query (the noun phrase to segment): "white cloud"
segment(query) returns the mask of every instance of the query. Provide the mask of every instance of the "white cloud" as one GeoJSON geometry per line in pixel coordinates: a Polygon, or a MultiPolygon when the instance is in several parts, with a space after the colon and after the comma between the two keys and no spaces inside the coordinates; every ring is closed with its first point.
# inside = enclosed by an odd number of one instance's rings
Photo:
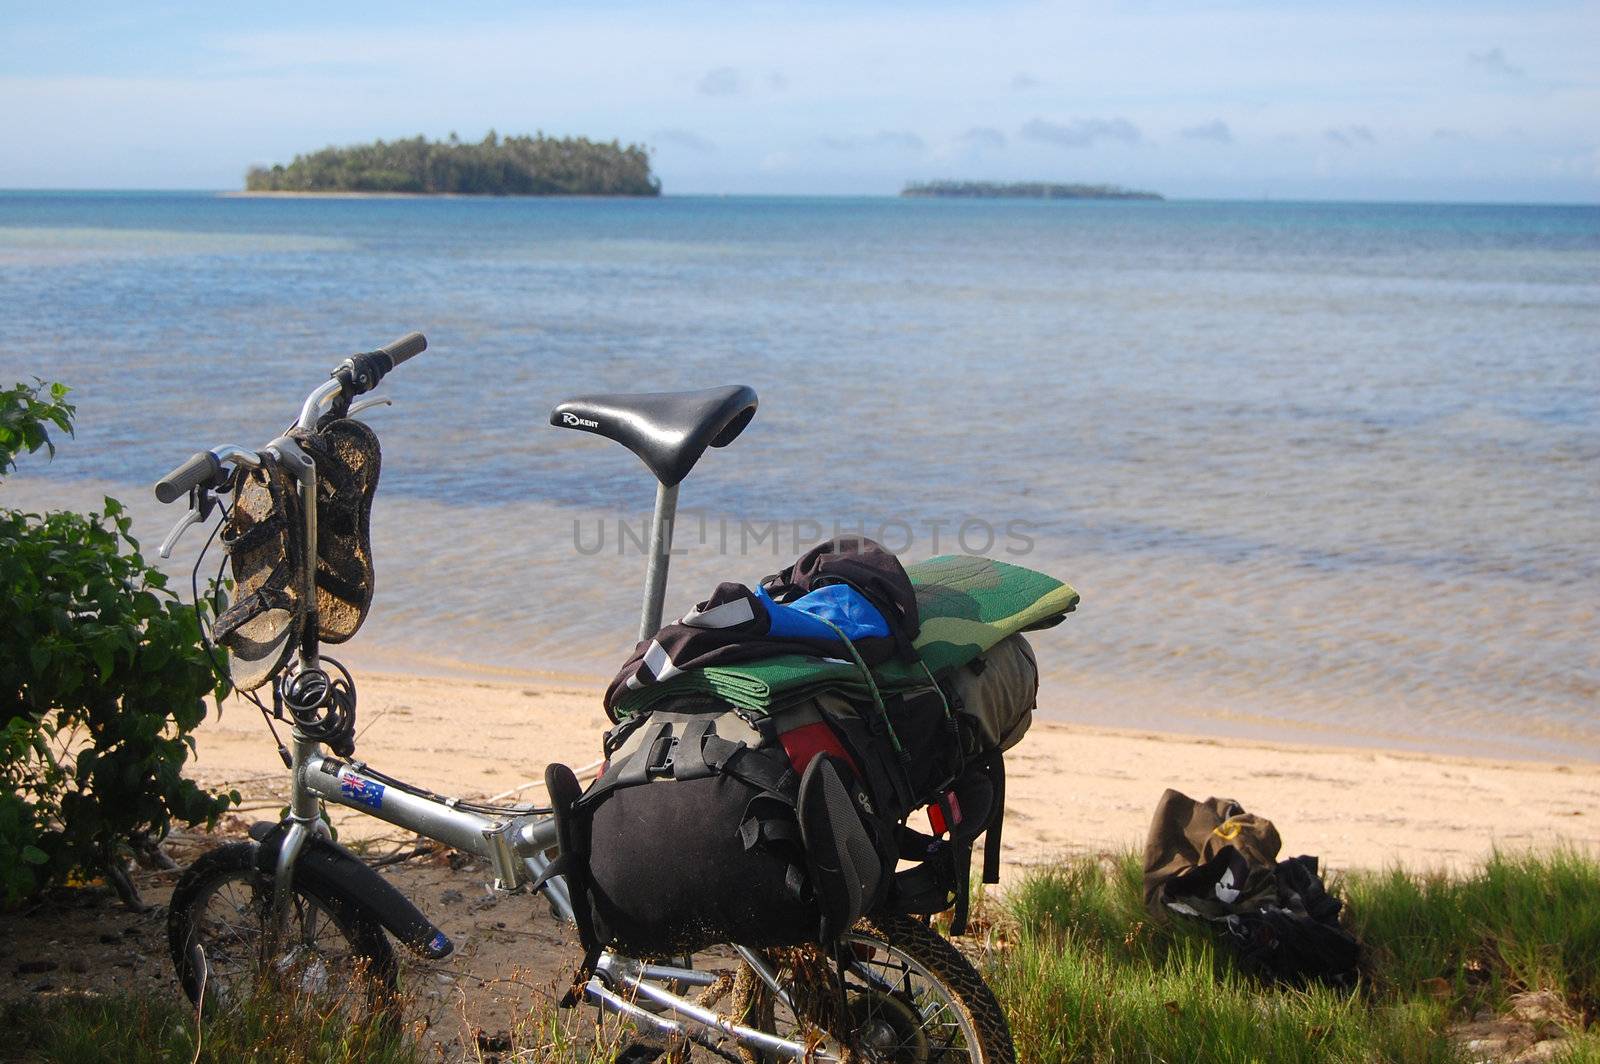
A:
{"type": "Polygon", "coordinates": [[[1495,76],[1512,80],[1524,80],[1527,76],[1526,70],[1510,63],[1503,49],[1498,46],[1485,51],[1469,53],[1467,61],[1469,66],[1475,69],[1495,76]]]}
{"type": "Polygon", "coordinates": [[[917,151],[925,148],[925,142],[920,136],[909,131],[899,130],[882,130],[873,134],[860,136],[827,136],[822,138],[820,143],[827,148],[844,151],[852,151],[876,149],[888,149],[906,151],[917,151]]]}
{"type": "Polygon", "coordinates": [[[1223,120],[1217,119],[1209,122],[1187,127],[1180,130],[1180,134],[1183,138],[1193,140],[1210,141],[1230,145],[1233,141],[1233,135],[1229,126],[1223,120]]]}
{"type": "Polygon", "coordinates": [[[699,79],[696,85],[697,90],[701,95],[717,97],[736,96],[743,93],[745,86],[744,78],[738,70],[732,67],[723,66],[709,70],[699,79]]]}
{"type": "Polygon", "coordinates": [[[651,141],[656,145],[664,145],[684,148],[696,152],[707,153],[715,151],[715,144],[707,138],[688,130],[673,128],[658,131],[652,134],[651,141]]]}
{"type": "Polygon", "coordinates": [[[1348,126],[1328,128],[1324,133],[1325,139],[1345,147],[1351,147],[1359,145],[1368,145],[1376,143],[1376,137],[1370,128],[1364,125],[1346,125],[1348,126]]]}
{"type": "Polygon", "coordinates": [[[1007,139],[1004,133],[992,127],[972,127],[961,133],[957,139],[960,144],[973,149],[995,149],[1002,148],[1007,144],[1007,139]]]}
{"type": "Polygon", "coordinates": [[[1065,147],[1086,147],[1100,141],[1136,143],[1143,139],[1140,130],[1125,118],[1105,118],[1078,119],[1066,124],[1035,118],[1029,121],[1021,128],[1021,136],[1029,140],[1065,147]]]}

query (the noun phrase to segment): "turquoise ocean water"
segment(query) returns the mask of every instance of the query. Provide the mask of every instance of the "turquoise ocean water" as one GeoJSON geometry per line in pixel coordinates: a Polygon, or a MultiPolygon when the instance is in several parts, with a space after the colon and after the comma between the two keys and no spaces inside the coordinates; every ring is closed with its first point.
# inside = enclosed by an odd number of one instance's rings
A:
{"type": "Polygon", "coordinates": [[[260,199],[181,193],[62,194],[0,193],[0,381],[38,375],[74,386],[81,431],[50,466],[36,460],[0,489],[0,501],[33,507],[78,504],[109,491],[135,502],[140,536],[158,541],[168,518],[147,497],[152,480],[202,445],[270,439],[339,356],[421,328],[433,348],[385,384],[398,405],[371,416],[386,445],[377,516],[379,597],[350,659],[425,668],[450,663],[606,675],[630,648],[643,561],[631,539],[652,492],[642,465],[615,444],[547,427],[548,408],[569,394],[751,383],[763,398],[759,417],[731,449],[711,453],[687,482],[669,611],[685,609],[719,579],[758,579],[838,522],[918,556],[964,548],[1048,569],[1083,591],[1081,613],[1035,641],[1047,673],[1042,702],[1052,715],[1096,724],[1508,755],[1600,759],[1600,208],[1258,203],[1068,203],[667,197],[660,200],[260,199]]]}

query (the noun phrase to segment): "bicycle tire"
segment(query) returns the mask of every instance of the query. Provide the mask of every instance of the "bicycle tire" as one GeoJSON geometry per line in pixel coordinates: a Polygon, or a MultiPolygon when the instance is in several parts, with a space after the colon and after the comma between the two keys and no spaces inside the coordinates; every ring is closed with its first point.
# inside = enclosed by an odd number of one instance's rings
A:
{"type": "MultiPolygon", "coordinates": [[[[950,942],[919,921],[909,917],[865,917],[845,938],[846,943],[877,945],[902,956],[938,987],[947,1007],[952,1010],[963,1035],[964,1048],[952,1052],[947,1046],[930,1057],[925,1047],[922,1052],[895,1050],[886,1055],[874,1055],[870,1049],[856,1055],[853,1059],[890,1062],[933,1060],[944,1062],[964,1060],[972,1064],[1015,1064],[1015,1051],[1006,1016],[980,973],[950,942]]],[[[772,993],[748,965],[743,965],[735,979],[732,1006],[739,1022],[777,1033],[777,1011],[772,993]]],[[[801,1028],[824,1028],[831,1025],[832,1008],[813,1009],[801,1003],[801,1028]]],[[[829,976],[829,991],[793,995],[798,1000],[829,1001],[838,984],[829,976]]],[[[768,1056],[741,1046],[741,1058],[750,1064],[768,1064],[768,1056]]],[[[786,1034],[806,1042],[805,1030],[790,1030],[786,1034]]],[[[820,951],[814,951],[824,970],[831,964],[820,951]]]]}
{"type": "MultiPolygon", "coordinates": [[[[189,1001],[199,1003],[204,983],[208,990],[225,991],[211,980],[222,964],[209,961],[202,945],[206,911],[211,900],[228,884],[241,884],[248,893],[249,919],[258,923],[240,930],[245,933],[265,931],[263,922],[271,908],[272,877],[256,868],[257,845],[251,841],[226,844],[202,855],[183,874],[173,892],[167,918],[168,945],[180,983],[189,1001]]],[[[294,886],[296,912],[304,929],[308,912],[323,912],[344,942],[355,965],[333,965],[338,970],[359,972],[365,983],[364,1009],[370,1016],[391,1011],[398,978],[398,962],[382,926],[354,900],[334,893],[297,877],[294,886]]]]}

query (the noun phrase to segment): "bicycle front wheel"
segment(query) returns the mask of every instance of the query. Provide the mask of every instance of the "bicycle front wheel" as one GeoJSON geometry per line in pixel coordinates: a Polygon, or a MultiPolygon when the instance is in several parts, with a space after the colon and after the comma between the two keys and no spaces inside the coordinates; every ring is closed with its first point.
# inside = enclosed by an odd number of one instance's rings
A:
{"type": "MultiPolygon", "coordinates": [[[[744,1023],[825,1051],[833,1056],[885,1064],[1015,1064],[1015,1053],[1005,1016],[983,978],[953,945],[923,924],[909,917],[865,918],[840,940],[844,973],[842,1018],[838,961],[816,948],[771,951],[767,956],[775,987],[747,964],[735,978],[733,1010],[744,1023]]],[[[742,1049],[746,1062],[768,1064],[769,1057],[742,1049]]]]}
{"type": "Polygon", "coordinates": [[[345,899],[318,891],[314,885],[295,879],[286,933],[280,938],[268,934],[273,892],[272,878],[256,869],[256,844],[244,842],[224,845],[201,856],[183,875],[173,893],[168,914],[169,946],[181,985],[192,1002],[202,998],[224,1006],[245,996],[263,977],[271,977],[295,993],[328,1000],[352,1018],[386,1013],[392,1004],[399,966],[383,930],[374,918],[345,899]]]}

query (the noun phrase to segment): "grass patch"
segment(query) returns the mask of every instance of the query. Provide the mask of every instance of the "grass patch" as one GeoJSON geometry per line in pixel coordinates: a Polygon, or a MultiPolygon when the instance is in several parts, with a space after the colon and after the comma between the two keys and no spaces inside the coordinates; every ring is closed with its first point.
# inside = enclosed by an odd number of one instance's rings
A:
{"type": "MultiPolygon", "coordinates": [[[[1563,1035],[1553,1060],[1567,1064],[1600,1063],[1600,861],[1570,851],[1535,856],[1496,856],[1470,876],[1352,873],[1329,884],[1347,902],[1351,926],[1369,947],[1368,973],[1359,991],[1266,987],[1238,970],[1229,951],[1205,927],[1152,919],[1142,906],[1140,862],[1131,854],[1109,861],[1084,858],[1034,872],[1001,898],[975,899],[975,912],[998,942],[985,973],[1009,1015],[1020,1062],[1223,1064],[1398,1061],[1434,1064],[1509,1059],[1540,1037],[1563,1035]],[[1510,1048],[1467,1044],[1466,1023],[1485,1028],[1490,1014],[1516,1018],[1510,1048]]],[[[149,1064],[196,1058],[194,1012],[179,1000],[155,997],[68,997],[0,1007],[0,1061],[149,1064]]],[[[409,1032],[380,1024],[348,1024],[340,1011],[264,992],[203,1023],[198,1061],[418,1064],[439,1059],[409,1032]]],[[[470,1014],[463,1017],[466,1046],[456,1059],[601,1064],[612,1061],[629,1038],[611,1022],[597,1030],[591,1009],[565,1013],[539,1006],[520,1018],[503,1041],[471,1045],[470,1014]]]]}
{"type": "Polygon", "coordinates": [[[9,1032],[0,1047],[0,1060],[47,1064],[162,1064],[193,1061],[209,1064],[294,1061],[303,1064],[423,1064],[426,1058],[398,1025],[375,1022],[350,1023],[342,1011],[279,993],[260,992],[230,1006],[222,1015],[203,1021],[197,1030],[193,1008],[179,998],[150,995],[63,996],[39,1002],[11,1003],[0,1009],[0,1031],[9,1032]]]}
{"type": "Polygon", "coordinates": [[[1391,994],[1408,994],[1433,980],[1445,979],[1450,1000],[1464,1007],[1503,1009],[1511,993],[1549,989],[1567,1000],[1585,1025],[1600,1017],[1600,863],[1567,849],[1540,856],[1494,856],[1481,871],[1469,877],[1411,876],[1398,872],[1347,876],[1343,884],[1355,928],[1373,950],[1375,982],[1391,994]]]}
{"type": "Polygon", "coordinates": [[[446,1036],[445,1042],[459,1035],[457,1046],[444,1054],[406,1009],[404,1022],[365,1019],[354,1023],[338,1001],[289,994],[280,989],[264,987],[201,1024],[198,1055],[194,1009],[179,997],[156,994],[69,995],[0,1005],[0,1062],[36,1064],[274,1064],[437,1064],[441,1059],[479,1064],[526,1062],[545,1064],[614,1064],[626,1046],[635,1041],[630,1025],[608,1016],[601,1024],[590,1007],[563,1012],[547,1001],[534,1004],[505,1032],[489,1035],[475,1027],[470,1014],[463,1015],[461,1029],[446,1036]]]}
{"type": "Polygon", "coordinates": [[[1367,1061],[1442,1062],[1481,1058],[1451,1038],[1452,1025],[1488,1010],[1514,1013],[1530,991],[1553,991],[1561,1016],[1532,1026],[1545,1035],[1555,1026],[1568,1036],[1561,1060],[1600,1061],[1600,1037],[1586,1032],[1595,1019],[1600,960],[1600,863],[1568,850],[1540,856],[1496,856],[1470,877],[1412,876],[1399,872],[1350,874],[1332,886],[1348,901],[1352,927],[1370,948],[1369,978],[1359,992],[1265,987],[1238,971],[1229,952],[1205,927],[1152,919],[1142,906],[1140,861],[1130,854],[1109,862],[1085,858],[1033,873],[1004,899],[1006,947],[995,955],[986,974],[1011,1018],[1019,1059],[1044,1064],[1060,1061],[1278,1062],[1367,1061]]]}

